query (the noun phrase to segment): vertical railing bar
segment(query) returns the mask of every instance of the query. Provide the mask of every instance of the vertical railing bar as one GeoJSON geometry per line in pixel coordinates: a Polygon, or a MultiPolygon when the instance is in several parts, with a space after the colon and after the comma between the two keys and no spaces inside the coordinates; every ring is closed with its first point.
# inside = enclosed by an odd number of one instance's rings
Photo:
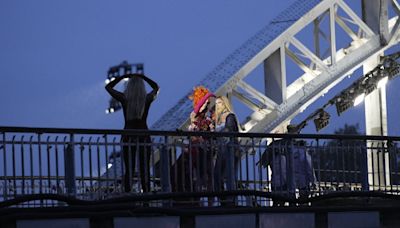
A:
{"type": "Polygon", "coordinates": [[[315,167],[313,158],[315,157],[315,150],[313,149],[314,147],[314,141],[311,141],[311,143],[306,150],[306,156],[308,152],[309,157],[310,155],[311,163],[311,172],[312,177],[311,177],[313,181],[311,186],[309,186],[309,189],[312,196],[316,194],[315,188],[313,190],[313,187],[315,187],[316,183],[317,180],[315,174],[315,167]]]}
{"type": "MultiPolygon", "coordinates": [[[[144,153],[143,156],[144,159],[143,164],[144,167],[142,168],[144,171],[144,175],[143,175],[145,179],[143,182],[147,185],[142,187],[142,188],[147,190],[143,192],[149,192],[151,191],[150,186],[150,182],[149,170],[150,170],[148,166],[149,166],[148,161],[151,159],[147,156],[150,156],[151,153],[152,152],[147,150],[151,145],[148,144],[151,143],[151,141],[149,142],[147,139],[143,141],[143,149],[142,153],[144,153]]],[[[146,138],[148,137],[151,139],[149,134],[148,136],[147,134],[146,138]]]]}
{"type": "MultiPolygon", "coordinates": [[[[163,148],[160,155],[161,169],[161,180],[162,190],[164,193],[168,193],[171,192],[170,172],[170,163],[169,159],[170,157],[168,153],[169,152],[168,145],[169,139],[167,135],[165,135],[164,138],[164,143],[163,148]]],[[[166,202],[166,204],[170,204],[168,203],[166,202]]]]}
{"type": "Polygon", "coordinates": [[[76,176],[75,155],[75,145],[74,134],[70,132],[70,139],[64,155],[65,155],[64,163],[66,184],[67,193],[68,195],[76,197],[77,192],[76,185],[76,176]]]}
{"type": "MultiPolygon", "coordinates": [[[[282,164],[281,160],[283,155],[285,155],[286,156],[283,143],[282,141],[279,141],[277,145],[276,145],[275,141],[274,137],[269,145],[271,148],[271,154],[272,152],[271,160],[269,161],[272,166],[270,164],[271,170],[271,192],[276,191],[282,191],[282,185],[284,176],[285,177],[287,181],[287,172],[283,173],[282,172],[282,164]],[[277,168],[275,163],[276,159],[279,159],[278,163],[278,167],[277,168]],[[278,169],[280,174],[282,175],[277,175],[276,171],[278,171],[278,169]],[[279,180],[277,180],[276,176],[279,176],[279,180]],[[280,151],[276,154],[275,151],[280,151]],[[272,181],[275,180],[275,183],[272,181]],[[279,187],[278,185],[277,183],[279,183],[279,187]]],[[[287,164],[287,159],[285,161],[287,164]]],[[[286,166],[285,169],[286,171],[286,166]]]]}
{"type": "Polygon", "coordinates": [[[193,166],[192,149],[192,141],[190,135],[188,138],[188,147],[189,155],[188,153],[189,159],[189,172],[190,180],[189,178],[190,182],[190,191],[192,192],[194,191],[193,184],[194,183],[193,176],[193,166]]]}
{"type": "Polygon", "coordinates": [[[121,176],[121,192],[125,192],[125,178],[124,167],[126,171],[127,169],[127,167],[125,167],[125,156],[123,147],[123,143],[122,138],[119,142],[120,148],[120,160],[121,176]]]}
{"type": "MultiPolygon", "coordinates": [[[[357,176],[358,171],[359,167],[357,165],[357,161],[359,161],[362,159],[358,159],[357,153],[358,149],[358,142],[355,142],[353,148],[352,153],[353,151],[353,157],[352,155],[354,163],[353,165],[355,166],[353,166],[354,170],[353,171],[354,175],[353,179],[354,178],[353,184],[356,185],[359,183],[357,176]]],[[[361,181],[360,182],[361,184],[361,181]]]]}
{"type": "Polygon", "coordinates": [[[50,151],[51,147],[49,142],[50,138],[50,136],[48,136],[46,142],[47,146],[46,151],[47,149],[47,170],[48,174],[47,172],[48,177],[47,179],[48,183],[47,188],[48,186],[47,192],[50,193],[51,189],[51,166],[50,155],[50,151]]]}
{"type": "Polygon", "coordinates": [[[81,171],[81,193],[84,194],[85,190],[85,185],[84,168],[84,149],[83,138],[85,137],[81,136],[80,143],[80,147],[79,145],[80,151],[80,155],[81,171]]]}
{"type": "MultiPolygon", "coordinates": [[[[48,170],[48,193],[52,193],[51,178],[51,147],[49,140],[50,140],[50,136],[48,136],[47,141],[47,154],[48,170]]],[[[50,200],[51,206],[55,206],[55,202],[54,200],[50,200]]],[[[56,144],[53,145],[56,146],[56,144]]]]}
{"type": "Polygon", "coordinates": [[[387,146],[387,142],[385,141],[383,141],[382,144],[383,161],[383,177],[384,187],[384,191],[387,192],[390,190],[390,186],[389,187],[387,186],[391,184],[387,182],[390,181],[386,178],[387,174],[387,173],[386,169],[390,169],[386,164],[387,161],[386,156],[388,153],[387,146]]]}
{"type": "Polygon", "coordinates": [[[100,155],[100,147],[99,143],[100,137],[97,137],[96,143],[97,159],[97,168],[98,182],[97,180],[98,186],[97,191],[98,195],[98,199],[102,198],[101,197],[102,185],[103,180],[99,177],[101,177],[101,171],[100,166],[101,168],[100,155]]]}
{"type": "MultiPolygon", "coordinates": [[[[201,154],[200,159],[201,157],[202,162],[199,163],[202,164],[203,164],[202,170],[201,171],[203,172],[201,180],[202,188],[201,190],[202,192],[204,188],[207,192],[208,179],[207,160],[207,154],[209,151],[208,145],[205,145],[205,147],[203,143],[203,148],[205,148],[205,150],[200,152],[201,154]]],[[[208,143],[208,141],[204,143],[208,143]]],[[[199,145],[200,147],[200,142],[199,145]]]]}
{"type": "Polygon", "coordinates": [[[386,158],[387,153],[388,155],[387,145],[387,141],[383,141],[382,144],[383,167],[383,174],[384,190],[386,192],[390,191],[389,190],[387,186],[391,184],[387,182],[390,181],[386,178],[387,174],[386,169],[388,169],[390,173],[390,167],[387,167],[386,164],[387,159],[386,158]]]}
{"type": "Polygon", "coordinates": [[[199,146],[200,147],[198,142],[193,142],[196,144],[194,144],[196,148],[196,159],[197,157],[196,162],[196,180],[195,182],[196,186],[196,190],[194,191],[201,191],[201,186],[199,186],[199,183],[201,178],[199,178],[200,174],[200,164],[199,166],[200,160],[200,150],[199,146]]]}
{"type": "MultiPolygon", "coordinates": [[[[156,189],[156,176],[155,163],[154,154],[155,156],[154,152],[151,155],[150,159],[152,170],[152,176],[150,172],[151,178],[151,183],[153,183],[153,190],[155,193],[156,189]]],[[[151,138],[151,151],[153,151],[156,149],[154,147],[155,143],[155,139],[153,138],[151,138]]]]}
{"type": "MultiPolygon", "coordinates": [[[[111,155],[113,158],[113,164],[112,164],[114,172],[114,192],[118,191],[117,190],[117,169],[116,164],[117,166],[116,158],[117,160],[116,151],[116,137],[113,137],[113,151],[111,155]]],[[[107,166],[108,168],[108,165],[107,166]]]]}
{"type": "Polygon", "coordinates": [[[388,187],[386,187],[390,184],[386,181],[388,181],[386,177],[387,175],[386,168],[387,168],[386,164],[387,158],[386,160],[387,149],[387,145],[386,147],[387,142],[386,141],[382,141],[382,151],[383,167],[383,176],[384,190],[385,192],[389,191],[388,187]]]}
{"type": "Polygon", "coordinates": [[[88,140],[88,146],[89,168],[89,176],[90,180],[89,181],[89,185],[90,199],[92,199],[93,195],[93,172],[92,155],[92,140],[92,136],[90,136],[88,140]]]}
{"type": "Polygon", "coordinates": [[[379,143],[376,143],[378,144],[373,147],[376,152],[376,157],[377,161],[376,165],[377,167],[376,171],[377,181],[376,185],[379,192],[381,189],[380,167],[381,169],[380,164],[380,160],[379,156],[380,158],[379,151],[379,143]]]}
{"type": "MultiPolygon", "coordinates": [[[[186,174],[184,159],[185,161],[185,154],[182,150],[181,157],[181,168],[182,166],[181,172],[182,173],[178,174],[178,167],[179,165],[178,160],[179,160],[176,153],[176,149],[174,149],[175,154],[174,169],[174,173],[173,186],[177,186],[176,190],[177,189],[179,189],[178,186],[178,175],[180,175],[179,179],[183,181],[181,181],[182,186],[181,186],[184,192],[186,190],[185,187],[186,183],[185,182],[185,172],[186,174]]],[[[175,148],[175,145],[174,146],[175,148]]]]}
{"type": "Polygon", "coordinates": [[[67,136],[64,136],[63,141],[63,161],[64,161],[63,165],[64,169],[64,177],[63,181],[64,179],[63,193],[68,194],[67,183],[67,173],[65,167],[66,164],[65,159],[67,155],[67,149],[68,145],[67,140],[67,136]]]}
{"type": "Polygon", "coordinates": [[[377,167],[378,165],[377,169],[378,185],[378,189],[380,192],[382,185],[381,174],[381,170],[382,168],[380,163],[383,161],[381,161],[380,148],[381,142],[377,143],[376,147],[377,159],[377,167]]]}
{"type": "MultiPolygon", "coordinates": [[[[388,156],[388,161],[389,167],[387,167],[387,168],[389,172],[388,177],[389,175],[389,180],[390,190],[389,189],[386,191],[390,191],[391,194],[393,193],[393,183],[391,173],[392,166],[390,163],[390,161],[394,160],[391,157],[392,152],[391,151],[391,142],[389,139],[387,142],[386,140],[385,152],[387,152],[388,156]]],[[[385,169],[386,171],[386,168],[385,169]]],[[[386,178],[386,175],[385,176],[386,178]]]]}
{"type": "Polygon", "coordinates": [[[316,186],[318,191],[318,195],[321,195],[321,183],[322,179],[321,174],[321,159],[319,145],[319,139],[315,139],[316,143],[316,148],[313,150],[314,154],[312,156],[312,163],[314,168],[315,161],[317,162],[318,178],[314,181],[316,182],[315,185],[316,186]],[[318,182],[318,187],[317,185],[318,182]]]}
{"type": "Polygon", "coordinates": [[[248,149],[250,146],[249,147],[250,141],[249,139],[248,144],[246,142],[246,151],[245,156],[246,160],[245,158],[246,162],[246,189],[248,190],[250,178],[249,175],[249,156],[248,149]]]}
{"type": "MultiPolygon", "coordinates": [[[[254,139],[252,136],[252,141],[253,159],[252,163],[253,169],[253,176],[254,182],[253,180],[254,187],[253,185],[253,190],[257,190],[257,183],[256,176],[255,157],[256,153],[255,148],[255,144],[254,139]]],[[[235,153],[235,150],[232,151],[235,153]]],[[[236,191],[236,188],[235,189],[236,191]]]]}
{"type": "MultiPolygon", "coordinates": [[[[326,146],[326,142],[324,142],[322,146],[322,149],[320,149],[319,154],[321,155],[320,160],[321,161],[325,161],[324,165],[325,169],[322,173],[321,169],[320,167],[321,177],[320,177],[322,180],[322,175],[323,173],[324,179],[323,177],[324,181],[325,190],[327,187],[326,188],[327,184],[327,170],[329,167],[330,166],[326,165],[330,163],[327,163],[326,158],[325,158],[328,153],[326,146]]],[[[319,142],[318,140],[317,142],[319,142]]]]}
{"type": "MultiPolygon", "coordinates": [[[[125,170],[127,177],[128,175],[128,182],[127,180],[129,187],[130,191],[132,191],[133,182],[132,182],[134,170],[136,168],[136,164],[132,165],[132,158],[136,159],[136,152],[134,157],[133,155],[132,147],[133,142],[131,141],[135,140],[131,137],[128,137],[128,142],[123,142],[127,144],[128,152],[126,155],[128,156],[128,167],[125,167],[126,172],[125,170]],[[135,166],[135,168],[132,167],[135,166]]],[[[125,184],[126,186],[126,183],[125,184]]]]}
{"type": "MultiPolygon", "coordinates": [[[[214,154],[216,151],[218,147],[218,145],[217,138],[210,138],[210,152],[209,150],[211,162],[208,162],[208,165],[209,163],[211,167],[210,168],[209,178],[211,178],[212,179],[208,182],[211,183],[210,189],[208,189],[209,192],[214,191],[215,188],[216,190],[215,181],[215,166],[213,165],[215,158],[214,154]]],[[[209,202],[208,206],[210,206],[213,204],[213,200],[210,196],[208,202],[209,202]]]]}
{"type": "Polygon", "coordinates": [[[39,163],[39,193],[41,194],[43,193],[42,184],[43,184],[42,181],[42,160],[41,151],[42,153],[41,148],[41,133],[36,134],[38,135],[38,147],[39,163]]]}
{"type": "MultiPolygon", "coordinates": [[[[255,167],[255,179],[257,184],[256,185],[254,190],[257,191],[262,191],[262,175],[261,170],[259,165],[256,169],[255,167]]],[[[261,139],[257,139],[259,140],[258,142],[257,149],[254,155],[254,160],[253,165],[256,166],[256,163],[255,158],[257,155],[258,154],[259,159],[260,157],[260,153],[262,145],[262,141],[261,139]]],[[[258,205],[262,205],[262,198],[256,196],[255,199],[255,205],[253,206],[257,207],[258,205]]],[[[240,149],[239,147],[238,149],[240,149]]]]}
{"type": "Polygon", "coordinates": [[[13,192],[15,198],[17,194],[16,177],[16,172],[15,155],[15,141],[16,135],[14,135],[12,139],[12,164],[13,186],[13,192]]]}
{"type": "Polygon", "coordinates": [[[364,150],[364,147],[366,147],[366,142],[362,141],[361,141],[359,146],[358,149],[360,156],[361,156],[359,160],[360,160],[360,176],[361,190],[363,191],[367,191],[368,187],[368,183],[367,162],[367,150],[364,150]]]}
{"type": "Polygon", "coordinates": [[[400,186],[399,179],[399,165],[398,167],[397,160],[395,158],[398,158],[397,157],[398,152],[397,145],[395,144],[393,144],[394,153],[393,151],[394,156],[396,157],[392,160],[395,161],[397,162],[394,162],[395,164],[395,173],[397,182],[396,185],[396,191],[398,195],[399,192],[399,184],[400,186]]]}
{"type": "MultiPolygon", "coordinates": [[[[337,143],[335,147],[335,152],[333,153],[337,156],[335,156],[335,161],[336,167],[332,167],[335,168],[336,168],[336,183],[338,189],[339,187],[339,168],[340,170],[339,161],[339,156],[338,149],[341,143],[341,141],[340,139],[338,143],[337,143]]],[[[332,186],[332,183],[331,184],[332,186]]]]}
{"type": "Polygon", "coordinates": [[[56,136],[55,141],[55,163],[56,161],[55,167],[56,183],[56,193],[59,194],[60,183],[59,176],[59,165],[58,148],[58,136],[56,136]]]}
{"type": "MultiPolygon", "coordinates": [[[[243,173],[242,160],[242,154],[239,161],[239,170],[240,188],[242,191],[243,176],[242,171],[243,173]]],[[[244,148],[243,150],[245,154],[246,152],[246,144],[245,140],[244,139],[241,141],[244,141],[243,144],[243,148],[244,148]]]]}
{"type": "MultiPolygon", "coordinates": [[[[388,145],[390,148],[390,153],[392,157],[389,162],[392,161],[396,161],[395,158],[396,157],[395,142],[391,141],[390,141],[388,145]]],[[[392,188],[392,194],[396,192],[395,185],[396,184],[395,181],[396,179],[394,177],[390,176],[390,180],[392,188]]],[[[394,166],[394,170],[396,170],[396,164],[392,165],[394,166]]],[[[390,171],[392,171],[392,167],[390,167],[390,171]]]]}
{"type": "MultiPolygon", "coordinates": [[[[263,191],[263,178],[262,169],[262,165],[263,164],[259,163],[258,167],[259,177],[259,190],[262,191],[263,191]]],[[[260,141],[258,149],[258,156],[260,161],[261,161],[262,142],[262,139],[261,138],[259,139],[260,141]]],[[[241,151],[240,145],[239,147],[239,151],[241,151]]],[[[239,152],[239,159],[241,155],[240,154],[239,152]]],[[[263,198],[259,198],[260,200],[263,198]]]]}
{"type": "Polygon", "coordinates": [[[106,165],[105,163],[106,171],[106,180],[107,178],[106,185],[106,191],[104,192],[108,192],[110,188],[109,185],[109,175],[107,163],[109,157],[108,152],[108,147],[107,134],[104,134],[103,137],[104,137],[105,147],[105,159],[106,165]]]}
{"type": "MultiPolygon", "coordinates": [[[[3,165],[4,177],[7,177],[7,164],[6,147],[6,132],[2,132],[3,138],[3,159],[4,164],[3,165]]],[[[3,192],[4,200],[6,200],[8,199],[7,188],[8,190],[7,181],[5,178],[4,185],[4,190],[3,192]]]]}
{"type": "Polygon", "coordinates": [[[21,155],[22,171],[21,169],[22,173],[22,184],[21,182],[22,186],[21,193],[23,195],[25,195],[25,167],[24,150],[24,135],[22,135],[21,140],[21,155]]]}
{"type": "MultiPolygon", "coordinates": [[[[291,138],[290,141],[290,145],[289,145],[291,149],[289,150],[288,148],[287,153],[287,159],[289,166],[289,172],[290,174],[288,178],[288,183],[290,184],[288,190],[292,196],[293,195],[294,195],[296,191],[295,188],[295,176],[294,163],[293,148],[295,148],[295,143],[297,143],[295,138],[291,138]]],[[[297,144],[296,147],[298,146],[297,144]]]]}
{"type": "Polygon", "coordinates": [[[343,190],[347,189],[345,188],[346,182],[346,175],[348,171],[346,168],[345,157],[348,152],[345,152],[346,145],[343,143],[342,142],[340,150],[342,154],[342,163],[343,171],[342,175],[343,181],[343,190]]]}
{"type": "Polygon", "coordinates": [[[142,180],[141,167],[142,165],[140,159],[140,153],[141,153],[140,149],[140,145],[141,143],[138,136],[136,136],[135,139],[136,143],[135,144],[135,152],[134,161],[135,165],[134,165],[136,170],[138,170],[139,171],[135,173],[135,171],[134,169],[133,172],[133,178],[135,181],[135,175],[136,174],[136,181],[138,188],[137,187],[137,192],[139,193],[143,192],[144,186],[142,186],[142,180]]]}
{"type": "Polygon", "coordinates": [[[35,193],[34,182],[34,170],[33,172],[34,168],[33,155],[33,145],[32,147],[33,134],[30,138],[29,144],[30,154],[30,171],[31,177],[30,175],[31,183],[31,194],[34,194],[35,193]]]}
{"type": "Polygon", "coordinates": [[[375,143],[371,142],[371,145],[369,149],[371,152],[371,168],[372,184],[372,189],[375,190],[375,172],[374,174],[375,166],[374,158],[373,145],[375,143]]]}

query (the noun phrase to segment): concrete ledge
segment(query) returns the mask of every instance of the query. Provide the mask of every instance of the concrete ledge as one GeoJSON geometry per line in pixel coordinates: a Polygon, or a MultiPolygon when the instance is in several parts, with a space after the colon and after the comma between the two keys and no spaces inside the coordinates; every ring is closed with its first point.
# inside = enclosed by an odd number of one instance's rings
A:
{"type": "Polygon", "coordinates": [[[54,219],[32,220],[17,220],[16,223],[16,228],[42,228],[40,227],[47,228],[72,228],[70,227],[77,228],[90,228],[90,224],[89,219],[83,218],[71,218],[67,219],[54,219]]]}
{"type": "Polygon", "coordinates": [[[344,227],[349,228],[376,228],[380,227],[380,219],[379,212],[364,212],[358,211],[360,212],[354,211],[356,212],[329,212],[328,215],[328,228],[340,228],[344,227]]]}
{"type": "Polygon", "coordinates": [[[195,219],[195,227],[198,228],[220,228],[224,227],[235,228],[240,228],[244,227],[249,228],[256,228],[256,215],[254,214],[234,214],[232,215],[210,215],[196,216],[195,219]]]}
{"type": "Polygon", "coordinates": [[[179,228],[180,226],[180,217],[176,216],[156,216],[158,217],[152,216],[154,217],[128,217],[124,218],[120,217],[114,218],[114,228],[129,228],[133,227],[162,228],[179,228]]]}
{"type": "Polygon", "coordinates": [[[264,227],[287,228],[294,228],[303,227],[314,228],[315,226],[315,218],[314,213],[267,213],[269,214],[264,213],[259,215],[259,227],[264,227]]]}

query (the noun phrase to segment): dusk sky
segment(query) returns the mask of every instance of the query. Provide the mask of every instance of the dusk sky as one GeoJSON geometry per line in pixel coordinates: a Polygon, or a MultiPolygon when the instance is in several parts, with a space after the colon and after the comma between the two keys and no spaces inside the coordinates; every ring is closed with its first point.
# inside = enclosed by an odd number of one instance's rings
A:
{"type": "MultiPolygon", "coordinates": [[[[213,0],[195,1],[180,0],[168,1],[117,1],[95,0],[81,1],[75,0],[65,1],[43,0],[32,1],[24,0],[19,1],[3,0],[0,4],[0,26],[1,30],[0,43],[0,126],[50,127],[71,128],[118,129],[123,128],[123,117],[121,111],[107,116],[104,111],[108,106],[109,96],[104,89],[107,70],[111,66],[116,65],[126,60],[130,63],[144,63],[144,73],[157,82],[161,88],[160,93],[150,110],[148,122],[149,127],[227,56],[292,3],[294,0],[275,1],[269,0],[259,0],[245,1],[241,0],[217,1],[213,0]]],[[[388,115],[389,135],[400,135],[400,104],[399,78],[388,83],[388,115]]],[[[364,131],[364,109],[361,105],[337,117],[335,108],[327,109],[332,117],[331,124],[321,133],[330,133],[347,123],[352,124],[359,123],[361,131],[364,131]]],[[[294,120],[299,122],[319,105],[315,104],[294,120]]],[[[314,125],[310,123],[303,133],[315,133],[314,125]]],[[[339,87],[326,94],[326,98],[330,98],[340,91],[339,87]]],[[[397,46],[387,53],[400,50],[397,46]]],[[[345,80],[341,88],[345,87],[345,80]]]]}

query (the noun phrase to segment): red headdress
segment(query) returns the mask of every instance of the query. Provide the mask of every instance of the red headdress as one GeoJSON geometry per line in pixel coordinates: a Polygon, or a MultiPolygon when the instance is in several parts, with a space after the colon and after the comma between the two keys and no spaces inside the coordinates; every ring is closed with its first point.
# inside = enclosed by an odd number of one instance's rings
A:
{"type": "Polygon", "coordinates": [[[193,94],[189,97],[193,102],[194,113],[198,113],[200,109],[207,100],[207,99],[211,97],[215,97],[216,96],[203,86],[199,86],[194,88],[193,94]]]}

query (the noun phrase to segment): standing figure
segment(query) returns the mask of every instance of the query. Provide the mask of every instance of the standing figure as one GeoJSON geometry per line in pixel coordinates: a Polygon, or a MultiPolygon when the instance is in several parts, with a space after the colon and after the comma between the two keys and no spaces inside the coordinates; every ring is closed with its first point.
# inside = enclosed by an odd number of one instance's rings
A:
{"type": "MultiPolygon", "coordinates": [[[[122,107],[125,121],[124,129],[137,129],[148,130],[147,121],[148,112],[151,104],[156,98],[159,91],[159,87],[157,83],[142,74],[128,74],[116,78],[106,85],[106,89],[112,97],[119,101],[122,107]],[[129,78],[129,80],[124,93],[118,91],[113,88],[122,80],[122,79],[129,78]],[[145,88],[144,80],[151,86],[152,90],[148,95],[145,88]]],[[[140,136],[122,135],[121,141],[125,144],[129,144],[123,146],[123,156],[125,168],[124,183],[125,192],[131,192],[131,180],[132,174],[135,170],[136,158],[136,152],[139,152],[139,165],[141,184],[143,192],[150,192],[150,180],[149,163],[151,152],[151,140],[150,136],[140,136]]]]}
{"type": "MultiPolygon", "coordinates": [[[[316,180],[312,164],[312,159],[307,148],[306,141],[287,138],[284,139],[276,140],[269,144],[261,159],[261,163],[265,168],[268,164],[272,169],[271,178],[271,185],[272,191],[278,193],[291,199],[296,199],[295,192],[297,188],[299,191],[299,197],[303,199],[308,197],[310,192],[310,188],[316,180]]],[[[293,125],[287,125],[287,134],[298,134],[299,132],[298,127],[293,125]]],[[[278,200],[273,203],[278,206],[284,205],[284,202],[278,200]]]]}
{"type": "MultiPolygon", "coordinates": [[[[213,190],[212,189],[212,171],[213,151],[211,147],[211,143],[209,139],[201,136],[195,136],[191,138],[191,148],[190,148],[193,170],[196,176],[196,186],[198,189],[204,187],[209,191],[213,190]]],[[[193,100],[193,107],[194,109],[190,115],[191,122],[188,128],[189,131],[213,131],[215,126],[213,118],[214,113],[210,108],[211,98],[216,96],[202,86],[200,86],[195,88],[192,96],[189,98],[193,100]]]]}
{"type": "MultiPolygon", "coordinates": [[[[222,191],[225,189],[224,184],[224,179],[226,179],[226,189],[231,191],[236,190],[237,184],[237,179],[240,157],[240,150],[237,138],[232,137],[228,138],[219,137],[217,140],[217,145],[218,145],[216,162],[214,171],[215,183],[214,187],[216,191],[222,191]]],[[[222,132],[237,132],[239,131],[237,118],[233,111],[231,104],[227,97],[223,96],[216,97],[215,106],[215,116],[216,122],[215,131],[222,132]]],[[[223,198],[220,199],[222,200],[221,204],[225,203],[223,198]]]]}
{"type": "MultiPolygon", "coordinates": [[[[204,187],[211,192],[212,188],[211,168],[212,170],[212,152],[208,138],[200,136],[193,136],[189,138],[190,143],[184,149],[183,151],[171,168],[171,184],[173,192],[184,192],[201,191],[204,187]]],[[[190,131],[212,131],[214,128],[213,113],[209,110],[211,98],[215,96],[203,86],[194,87],[194,93],[189,97],[193,102],[193,110],[190,115],[190,124],[187,129],[190,131]]],[[[199,202],[200,198],[197,197],[191,198],[182,197],[176,200],[176,205],[183,205],[189,202],[199,202]]]]}
{"type": "MultiPolygon", "coordinates": [[[[288,157],[290,157],[289,152],[291,141],[290,139],[279,139],[275,140],[268,145],[264,153],[262,154],[260,164],[266,169],[269,165],[271,169],[271,180],[270,180],[272,192],[286,197],[292,197],[294,191],[288,179],[289,175],[288,171],[289,167],[288,157]]],[[[285,202],[280,200],[274,200],[273,203],[274,206],[283,206],[285,202]]]]}

